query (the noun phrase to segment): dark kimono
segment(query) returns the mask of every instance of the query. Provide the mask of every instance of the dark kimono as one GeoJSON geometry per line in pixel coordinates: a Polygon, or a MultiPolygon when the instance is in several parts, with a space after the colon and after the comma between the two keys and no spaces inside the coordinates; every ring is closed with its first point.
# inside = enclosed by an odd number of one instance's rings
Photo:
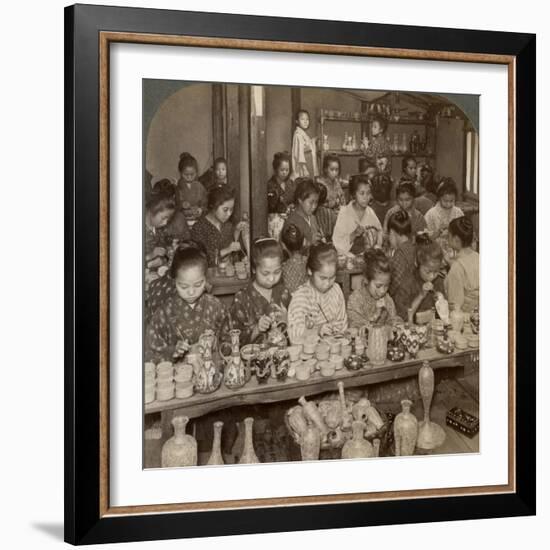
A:
{"type": "Polygon", "coordinates": [[[207,251],[208,265],[212,266],[216,265],[216,260],[220,250],[227,248],[233,240],[234,234],[233,226],[229,221],[223,224],[220,231],[203,215],[193,226],[191,230],[191,238],[196,241],[201,242],[205,247],[207,251]]]}
{"type": "Polygon", "coordinates": [[[397,247],[392,258],[390,259],[391,273],[391,281],[389,289],[390,295],[394,296],[402,285],[408,280],[411,274],[415,272],[416,268],[416,247],[412,242],[406,241],[397,247]]]}
{"type": "Polygon", "coordinates": [[[145,336],[146,344],[146,361],[172,361],[178,340],[187,340],[191,344],[197,343],[202,333],[207,329],[213,329],[220,342],[227,340],[226,330],[228,319],[228,313],[226,308],[217,298],[205,293],[198,299],[194,308],[182,299],[176,292],[167,298],[163,306],[157,308],[148,325],[145,336]]]}
{"type": "Polygon", "coordinates": [[[177,239],[181,241],[190,239],[190,231],[185,216],[181,210],[176,210],[174,214],[167,224],[167,225],[159,229],[158,232],[165,243],[165,247],[171,245],[173,239],[177,239]]]}
{"type": "MultiPolygon", "coordinates": [[[[413,272],[409,272],[403,278],[401,284],[393,295],[397,313],[402,319],[408,319],[408,310],[411,306],[415,298],[421,293],[424,282],[421,278],[417,268],[413,272]]],[[[445,294],[443,277],[439,276],[433,282],[434,292],[429,292],[418,307],[416,313],[428,311],[435,307],[435,292],[440,292],[445,294]]]]}
{"type": "Polygon", "coordinates": [[[268,205],[268,213],[285,213],[290,205],[294,203],[294,198],[296,186],[290,178],[285,182],[285,186],[284,190],[277,180],[275,176],[273,176],[267,183],[268,205]]]}
{"type": "MultiPolygon", "coordinates": [[[[232,327],[241,331],[240,338],[240,345],[250,344],[252,333],[261,316],[268,315],[272,312],[280,312],[280,308],[287,310],[292,296],[281,281],[272,288],[271,302],[268,302],[265,297],[259,293],[251,282],[244,288],[237,292],[230,310],[230,315],[232,327]]],[[[286,323],[286,311],[283,319],[286,323]]]]}

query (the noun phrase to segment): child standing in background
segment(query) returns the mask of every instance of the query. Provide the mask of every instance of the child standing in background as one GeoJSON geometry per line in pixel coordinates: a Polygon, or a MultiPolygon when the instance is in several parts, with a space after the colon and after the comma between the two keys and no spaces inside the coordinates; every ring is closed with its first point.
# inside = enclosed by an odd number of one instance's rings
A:
{"type": "Polygon", "coordinates": [[[450,308],[461,309],[465,312],[470,313],[479,306],[479,254],[472,249],[474,233],[472,222],[464,216],[451,221],[448,228],[449,234],[448,239],[450,247],[457,253],[456,257],[451,263],[451,267],[445,282],[449,304],[450,308]]]}
{"type": "Polygon", "coordinates": [[[303,235],[299,228],[293,224],[289,224],[281,234],[281,240],[290,257],[283,263],[282,271],[283,275],[283,283],[292,295],[303,283],[307,282],[307,258],[302,254],[304,240],[303,235]]]}
{"type": "Polygon", "coordinates": [[[391,271],[389,262],[383,251],[371,249],[365,253],[365,260],[364,279],[361,287],[353,291],[349,297],[347,307],[350,327],[360,328],[366,325],[370,326],[374,323],[380,323],[391,325],[400,320],[397,316],[394,303],[388,292],[391,279],[391,271]]]}
{"type": "Polygon", "coordinates": [[[294,196],[296,187],[290,176],[290,170],[291,158],[288,152],[281,152],[275,153],[272,164],[273,170],[273,175],[267,183],[268,203],[268,213],[286,213],[294,201],[294,196]]]}
{"type": "Polygon", "coordinates": [[[322,236],[315,214],[318,205],[319,195],[319,188],[310,178],[300,178],[296,181],[295,202],[296,208],[288,217],[283,226],[283,232],[288,225],[293,224],[297,226],[301,231],[304,237],[304,246],[306,249],[322,240],[322,236]]]}
{"type": "Polygon", "coordinates": [[[327,336],[344,332],[348,326],[345,299],[339,284],[335,284],[337,265],[337,253],[333,246],[325,243],[321,243],[311,248],[307,264],[309,278],[307,282],[295,291],[291,299],[288,316],[288,333],[291,343],[299,343],[308,334],[317,334],[321,336],[327,336]]]}
{"type": "Polygon", "coordinates": [[[196,159],[190,153],[185,152],[180,155],[178,166],[180,177],[177,183],[177,189],[178,207],[182,209],[187,218],[199,218],[207,204],[207,192],[201,183],[197,180],[198,170],[198,165],[196,159]]]}
{"type": "Polygon", "coordinates": [[[317,155],[315,139],[310,137],[307,131],[310,125],[310,116],[308,110],[300,109],[296,116],[296,126],[292,143],[292,174],[291,178],[295,180],[298,178],[314,178],[319,175],[317,161],[317,155]]]}
{"type": "Polygon", "coordinates": [[[274,319],[278,322],[287,322],[287,311],[290,301],[290,294],[281,279],[282,273],[283,251],[279,242],[271,238],[260,238],[253,243],[251,253],[251,263],[253,279],[246,287],[236,293],[230,312],[233,327],[241,331],[240,338],[241,345],[253,343],[269,330],[274,319]]]}
{"type": "Polygon", "coordinates": [[[387,128],[387,121],[382,116],[376,116],[372,118],[371,127],[371,138],[365,154],[368,159],[373,163],[375,163],[377,158],[383,156],[387,158],[391,155],[391,151],[385,137],[385,133],[387,128]]]}

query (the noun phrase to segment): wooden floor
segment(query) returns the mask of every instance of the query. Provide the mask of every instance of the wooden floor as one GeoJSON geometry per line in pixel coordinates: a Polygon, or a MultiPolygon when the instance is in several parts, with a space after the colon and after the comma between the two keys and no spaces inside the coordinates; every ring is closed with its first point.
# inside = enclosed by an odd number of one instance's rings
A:
{"type": "MultiPolygon", "coordinates": [[[[296,404],[294,400],[266,405],[253,405],[237,407],[211,413],[193,421],[191,425],[191,431],[197,439],[199,452],[199,464],[205,464],[210,456],[212,436],[212,423],[217,420],[225,421],[222,436],[222,447],[225,463],[234,465],[242,451],[242,437],[235,424],[248,416],[255,417],[254,434],[254,443],[256,452],[261,462],[284,462],[300,460],[300,449],[290,437],[283,421],[283,416],[290,407],[296,404]]],[[[479,435],[469,438],[445,425],[445,417],[448,410],[453,407],[458,407],[479,417],[479,379],[477,371],[464,378],[447,377],[443,374],[436,378],[436,388],[431,409],[431,420],[442,426],[446,434],[446,439],[443,445],[429,454],[442,454],[475,453],[479,451],[479,435]]],[[[147,428],[144,452],[144,468],[160,468],[160,453],[164,442],[160,434],[160,420],[152,417],[147,428]]],[[[382,413],[399,413],[399,398],[390,402],[376,402],[376,406],[382,413]]],[[[412,411],[419,420],[423,418],[423,406],[419,395],[416,391],[411,397],[414,402],[412,411]]],[[[322,451],[321,459],[339,459],[339,451],[322,451]]],[[[410,391],[408,386],[403,386],[406,391],[410,391]]]]}

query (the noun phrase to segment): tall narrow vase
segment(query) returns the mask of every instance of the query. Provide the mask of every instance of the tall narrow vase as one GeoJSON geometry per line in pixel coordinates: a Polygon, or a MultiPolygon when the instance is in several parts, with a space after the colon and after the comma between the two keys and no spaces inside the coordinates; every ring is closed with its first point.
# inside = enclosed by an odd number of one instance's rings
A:
{"type": "Polygon", "coordinates": [[[417,445],[420,449],[431,450],[440,446],[445,442],[446,435],[443,429],[437,424],[430,420],[430,409],[434,391],[434,373],[428,362],[424,361],[423,365],[419,371],[419,386],[424,408],[424,419],[419,425],[417,445]]]}
{"type": "Polygon", "coordinates": [[[320,451],[321,438],[319,429],[310,422],[312,421],[308,421],[308,425],[306,431],[303,433],[300,446],[301,450],[301,456],[303,461],[310,460],[318,460],[320,451]]]}
{"type": "Polygon", "coordinates": [[[174,436],[167,440],[162,449],[161,456],[161,467],[174,467],[197,466],[197,443],[194,437],[185,433],[186,427],[189,420],[188,416],[175,416],[172,420],[172,424],[174,428],[174,436]]]}
{"type": "Polygon", "coordinates": [[[250,417],[244,418],[245,434],[245,438],[243,452],[239,460],[239,464],[252,464],[260,462],[255,452],[253,444],[253,425],[254,419],[250,417]]]}
{"type": "Polygon", "coordinates": [[[206,465],[223,465],[224,462],[221,450],[221,436],[223,425],[223,421],[216,421],[213,425],[214,434],[213,437],[212,451],[209,459],[206,465]]]}
{"type": "Polygon", "coordinates": [[[413,401],[407,400],[401,400],[402,411],[396,417],[394,421],[394,430],[395,452],[395,456],[405,456],[414,454],[418,433],[418,422],[415,416],[409,411],[413,401]]]}

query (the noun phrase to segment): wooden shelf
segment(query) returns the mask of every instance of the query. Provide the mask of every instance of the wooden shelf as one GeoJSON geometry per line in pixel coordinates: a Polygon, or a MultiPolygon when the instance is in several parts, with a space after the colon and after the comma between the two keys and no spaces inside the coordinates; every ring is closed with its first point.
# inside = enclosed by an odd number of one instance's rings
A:
{"type": "MultiPolygon", "coordinates": [[[[327,151],[319,151],[319,154],[328,155],[346,156],[353,157],[358,157],[365,156],[364,152],[360,151],[352,151],[350,152],[342,150],[329,150],[327,151]]],[[[425,158],[435,158],[435,154],[431,153],[430,154],[424,153],[423,154],[417,153],[415,154],[408,152],[404,153],[397,153],[399,154],[392,153],[389,157],[400,157],[411,156],[425,158]]]]}
{"type": "MultiPolygon", "coordinates": [[[[358,123],[363,123],[370,122],[374,117],[369,115],[369,116],[362,115],[361,118],[348,117],[344,117],[326,116],[320,116],[320,120],[322,123],[327,122],[335,122],[358,123]]],[[[387,120],[388,125],[408,125],[427,126],[434,127],[436,122],[429,120],[404,119],[400,119],[399,121],[387,120]]]]}

